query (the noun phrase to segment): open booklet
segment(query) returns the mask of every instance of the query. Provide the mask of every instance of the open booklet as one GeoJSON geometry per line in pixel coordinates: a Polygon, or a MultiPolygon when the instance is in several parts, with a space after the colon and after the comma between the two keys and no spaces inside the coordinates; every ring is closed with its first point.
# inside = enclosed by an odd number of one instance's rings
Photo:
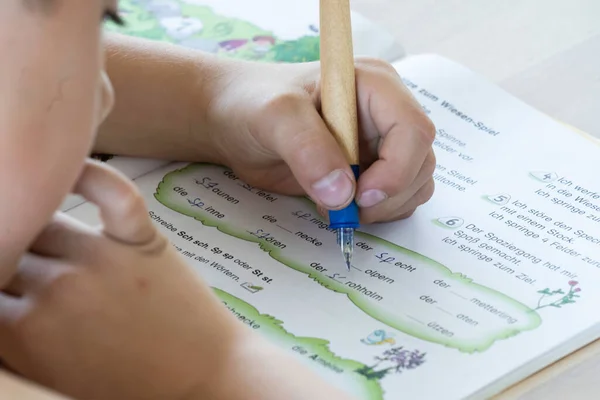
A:
{"type": "MultiPolygon", "coordinates": [[[[435,173],[436,191],[432,199],[407,220],[361,227],[358,232],[352,271],[345,270],[333,233],[308,199],[281,196],[245,184],[229,169],[216,165],[155,162],[136,170],[128,159],[112,159],[118,168],[126,169],[146,198],[150,217],[238,319],[290,353],[328,380],[361,399],[443,399],[488,398],[599,337],[598,295],[594,291],[600,284],[600,187],[594,173],[600,168],[600,149],[596,143],[524,104],[462,66],[434,54],[405,57],[392,64],[438,128],[434,147],[438,161],[435,173]]],[[[99,222],[96,208],[89,203],[72,204],[67,213],[92,225],[99,222]]]]}

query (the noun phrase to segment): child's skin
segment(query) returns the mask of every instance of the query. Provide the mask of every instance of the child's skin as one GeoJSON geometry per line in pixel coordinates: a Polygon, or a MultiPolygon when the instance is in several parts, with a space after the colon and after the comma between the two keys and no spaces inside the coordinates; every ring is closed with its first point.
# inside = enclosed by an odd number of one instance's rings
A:
{"type": "Polygon", "coordinates": [[[342,178],[350,176],[348,166],[318,114],[318,64],[270,65],[228,61],[185,49],[116,36],[102,40],[101,18],[106,9],[116,10],[116,0],[3,0],[0,5],[0,53],[6,57],[0,68],[0,178],[5,189],[0,205],[0,315],[0,357],[8,368],[33,381],[79,399],[345,399],[341,393],[236,321],[212,294],[211,290],[182,260],[149,220],[143,200],[130,182],[107,166],[85,161],[90,151],[220,163],[230,166],[249,183],[286,194],[308,193],[321,207],[332,209],[344,206],[356,194],[365,224],[407,217],[432,195],[435,158],[430,147],[436,131],[387,63],[362,60],[356,64],[364,169],[360,181],[322,179],[338,169],[342,178]],[[99,205],[104,227],[92,228],[54,212],[68,192],[76,192],[99,205]],[[103,69],[106,48],[108,73],[115,87],[116,105],[113,111],[113,91],[103,69]]]}
{"type": "Polygon", "coordinates": [[[10,368],[32,380],[78,399],[266,399],[344,399],[348,398],[315,376],[287,355],[238,322],[156,228],[148,217],[145,205],[130,182],[103,164],[88,163],[73,191],[99,206],[103,228],[86,226],[64,215],[57,215],[36,240],[29,253],[21,260],[18,273],[0,299],[0,353],[10,368]]]}

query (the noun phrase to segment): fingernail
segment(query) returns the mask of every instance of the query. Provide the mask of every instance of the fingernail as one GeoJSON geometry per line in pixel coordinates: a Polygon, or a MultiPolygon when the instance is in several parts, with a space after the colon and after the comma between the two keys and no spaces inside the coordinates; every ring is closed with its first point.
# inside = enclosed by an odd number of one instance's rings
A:
{"type": "Polygon", "coordinates": [[[381,190],[372,189],[366,191],[362,193],[358,200],[359,206],[365,208],[372,207],[380,203],[386,199],[387,195],[381,190]]]}
{"type": "Polygon", "coordinates": [[[353,184],[348,175],[343,170],[335,170],[325,177],[315,183],[312,187],[317,198],[326,206],[332,208],[336,208],[346,203],[352,195],[353,189],[353,184]]]}

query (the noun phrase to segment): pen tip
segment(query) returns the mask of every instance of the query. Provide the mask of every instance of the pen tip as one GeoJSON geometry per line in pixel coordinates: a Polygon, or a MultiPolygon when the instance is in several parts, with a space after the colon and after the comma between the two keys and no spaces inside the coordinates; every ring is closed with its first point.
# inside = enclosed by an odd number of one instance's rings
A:
{"type": "Polygon", "coordinates": [[[354,237],[354,233],[353,229],[349,228],[343,228],[338,230],[337,235],[338,244],[340,245],[345,261],[346,267],[349,272],[351,268],[351,263],[353,251],[354,237]]]}
{"type": "Polygon", "coordinates": [[[348,271],[350,271],[351,267],[351,254],[348,252],[344,254],[346,266],[348,271]]]}

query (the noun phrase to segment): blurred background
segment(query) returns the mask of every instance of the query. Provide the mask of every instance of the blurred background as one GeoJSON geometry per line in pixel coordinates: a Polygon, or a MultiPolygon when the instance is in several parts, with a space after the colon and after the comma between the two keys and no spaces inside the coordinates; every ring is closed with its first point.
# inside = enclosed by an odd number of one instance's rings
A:
{"type": "Polygon", "coordinates": [[[600,0],[351,0],[351,7],[392,34],[408,53],[436,53],[450,58],[485,76],[532,106],[553,117],[600,138],[600,39],[600,0]]]}

